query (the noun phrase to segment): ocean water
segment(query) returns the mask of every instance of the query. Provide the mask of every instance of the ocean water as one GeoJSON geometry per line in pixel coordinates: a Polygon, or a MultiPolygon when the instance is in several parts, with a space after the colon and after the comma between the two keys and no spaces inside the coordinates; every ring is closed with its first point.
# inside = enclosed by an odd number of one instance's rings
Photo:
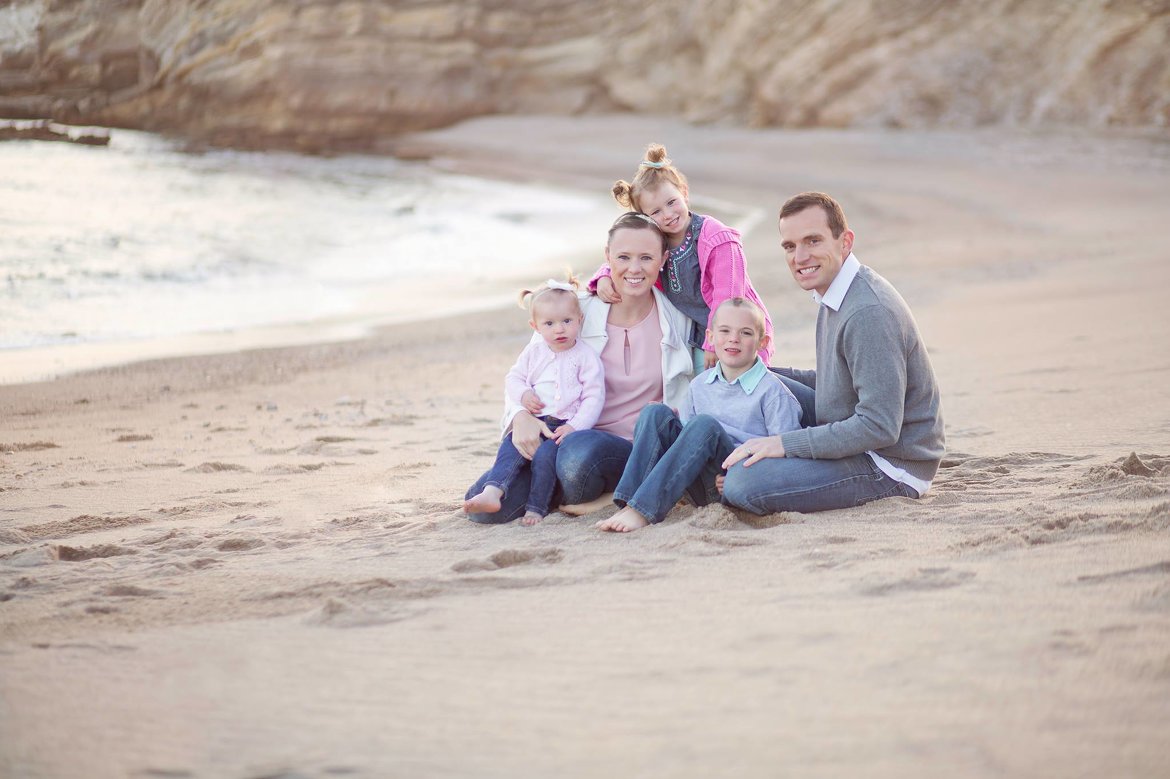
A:
{"type": "Polygon", "coordinates": [[[183,152],[165,138],[115,129],[108,147],[25,141],[0,143],[0,356],[52,346],[58,356],[70,345],[143,343],[165,338],[318,322],[395,320],[451,310],[442,292],[420,300],[417,290],[446,286],[454,299],[475,301],[474,289],[490,280],[532,274],[535,283],[587,246],[600,246],[615,210],[602,196],[451,175],[427,165],[377,157],[314,158],[282,153],[183,152]]]}

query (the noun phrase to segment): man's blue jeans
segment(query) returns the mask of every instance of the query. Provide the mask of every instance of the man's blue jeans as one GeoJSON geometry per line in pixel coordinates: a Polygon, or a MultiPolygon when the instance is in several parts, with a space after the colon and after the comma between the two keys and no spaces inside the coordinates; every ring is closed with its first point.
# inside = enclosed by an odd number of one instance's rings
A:
{"type": "Polygon", "coordinates": [[[893,496],[918,497],[915,491],[884,474],[865,453],[841,459],[767,458],[745,468],[741,461],[730,468],[724,481],[723,502],[759,515],[785,511],[805,513],[858,506],[871,501],[893,496]]]}
{"type": "MultiPolygon", "coordinates": [[[[564,438],[556,453],[556,483],[549,507],[588,502],[615,488],[631,451],[631,442],[610,433],[591,429],[573,432],[564,438]]],[[[493,513],[475,513],[468,516],[471,521],[483,524],[501,524],[517,519],[525,513],[526,497],[530,492],[531,468],[521,468],[515,477],[511,492],[505,492],[500,511],[493,513]]],[[[488,482],[490,471],[479,478],[466,493],[468,498],[479,493],[488,482]]],[[[509,438],[508,445],[515,449],[509,438]]]]}
{"type": "MultiPolygon", "coordinates": [[[[726,475],[723,493],[723,502],[759,515],[787,511],[804,513],[858,506],[871,501],[892,496],[918,497],[916,491],[885,475],[865,453],[837,460],[823,460],[796,458],[766,458],[745,469],[741,462],[734,465],[726,475]]],[[[776,374],[792,390],[802,407],[802,427],[811,427],[817,424],[815,416],[815,390],[791,378],[776,374]]]]}
{"type": "Polygon", "coordinates": [[[715,478],[722,472],[721,463],[735,447],[734,442],[715,418],[704,414],[697,415],[684,425],[670,408],[661,404],[652,404],[645,407],[639,415],[635,429],[633,448],[624,472],[615,490],[614,501],[620,506],[629,506],[652,523],[661,522],[685,492],[696,506],[703,506],[720,500],[715,484],[715,478]]]}

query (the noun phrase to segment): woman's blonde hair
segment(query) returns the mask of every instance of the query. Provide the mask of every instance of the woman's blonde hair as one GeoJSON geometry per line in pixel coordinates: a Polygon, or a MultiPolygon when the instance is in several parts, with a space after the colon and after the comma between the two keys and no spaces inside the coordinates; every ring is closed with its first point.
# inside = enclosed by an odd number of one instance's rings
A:
{"type": "Polygon", "coordinates": [[[528,310],[531,316],[535,307],[537,300],[547,295],[571,296],[579,314],[581,312],[578,294],[580,287],[579,279],[572,273],[571,269],[566,269],[566,282],[561,282],[551,279],[533,289],[520,290],[518,303],[520,307],[528,310]]]}
{"type": "Polygon", "coordinates": [[[687,190],[687,179],[673,164],[668,157],[664,146],[657,143],[650,143],[632,183],[621,180],[616,181],[612,188],[612,194],[619,205],[636,210],[640,210],[637,203],[641,193],[658,187],[664,183],[672,184],[685,194],[687,190]]]}

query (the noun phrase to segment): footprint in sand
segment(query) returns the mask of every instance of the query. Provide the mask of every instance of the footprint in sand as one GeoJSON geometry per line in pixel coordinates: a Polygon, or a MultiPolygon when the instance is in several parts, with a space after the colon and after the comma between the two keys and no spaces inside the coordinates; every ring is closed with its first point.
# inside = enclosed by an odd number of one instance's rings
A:
{"type": "Polygon", "coordinates": [[[946,567],[922,568],[909,576],[861,588],[861,594],[876,596],[947,589],[962,585],[975,577],[975,572],[954,570],[946,567]]]}
{"type": "Polygon", "coordinates": [[[502,550],[484,559],[471,559],[458,562],[450,566],[456,573],[466,573],[498,570],[522,565],[537,564],[553,564],[561,562],[564,556],[563,551],[555,547],[549,547],[523,550],[517,549],[508,549],[502,550]]]}
{"type": "Polygon", "coordinates": [[[109,597],[148,597],[152,598],[159,597],[163,597],[165,593],[160,590],[154,590],[127,584],[120,584],[106,587],[99,590],[99,594],[109,597]]]}
{"type": "Polygon", "coordinates": [[[419,614],[423,611],[416,605],[399,603],[387,604],[379,604],[376,608],[353,604],[338,598],[329,598],[319,609],[311,613],[303,622],[308,625],[338,628],[354,628],[381,625],[399,621],[419,614]]]}
{"type": "Polygon", "coordinates": [[[68,519],[23,526],[19,530],[29,538],[35,540],[50,538],[66,538],[74,535],[98,532],[123,527],[149,523],[150,519],[138,516],[98,516],[85,514],[68,519]]]}
{"type": "Polygon", "coordinates": [[[197,466],[187,469],[186,472],[193,473],[208,473],[233,472],[250,472],[248,468],[244,466],[236,464],[219,462],[205,462],[197,466]]]}
{"type": "Polygon", "coordinates": [[[354,438],[341,436],[319,436],[312,441],[298,447],[296,453],[306,455],[320,455],[336,457],[345,457],[357,455],[372,455],[377,454],[377,450],[366,447],[340,446],[359,440],[354,438]]]}
{"type": "Polygon", "coordinates": [[[408,414],[398,414],[387,417],[381,417],[372,419],[365,422],[361,427],[377,427],[400,426],[412,426],[420,417],[408,414]]]}
{"type": "Polygon", "coordinates": [[[53,554],[57,560],[68,562],[77,562],[110,557],[138,554],[137,550],[127,547],[110,544],[100,544],[88,547],[74,547],[63,545],[58,545],[51,547],[53,554]]]}
{"type": "Polygon", "coordinates": [[[216,549],[220,551],[230,552],[249,551],[265,545],[264,540],[254,537],[237,537],[225,540],[216,545],[216,549]]]}
{"type": "Polygon", "coordinates": [[[1077,581],[1081,583],[1098,583],[1143,576],[1165,576],[1170,575],[1170,560],[1149,565],[1101,574],[1078,576],[1077,581]]]}
{"type": "Polygon", "coordinates": [[[32,442],[0,443],[0,453],[9,454],[13,454],[17,452],[32,451],[38,451],[47,449],[60,448],[56,443],[45,441],[36,441],[32,442]]]}

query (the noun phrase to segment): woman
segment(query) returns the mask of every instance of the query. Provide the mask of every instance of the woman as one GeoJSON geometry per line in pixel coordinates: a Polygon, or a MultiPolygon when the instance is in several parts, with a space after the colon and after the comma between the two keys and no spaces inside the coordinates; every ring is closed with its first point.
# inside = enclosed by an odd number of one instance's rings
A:
{"type": "MultiPolygon", "coordinates": [[[[593,296],[582,301],[584,319],[579,338],[599,353],[605,372],[605,404],[594,428],[575,432],[563,439],[557,457],[558,495],[553,498],[571,512],[613,490],[620,478],[631,451],[634,426],[641,409],[650,403],[661,402],[676,408],[684,401],[694,367],[687,339],[689,322],[654,285],[668,254],[667,237],[647,216],[631,212],[618,217],[609,232],[605,256],[620,301],[611,304],[593,296]]],[[[515,447],[529,460],[541,442],[541,421],[518,405],[508,405],[505,416],[515,447]]],[[[523,515],[527,485],[519,485],[503,498],[498,513],[469,513],[471,521],[488,524],[506,523],[523,515]]],[[[468,491],[468,497],[479,493],[488,475],[484,474],[468,491]]]]}

